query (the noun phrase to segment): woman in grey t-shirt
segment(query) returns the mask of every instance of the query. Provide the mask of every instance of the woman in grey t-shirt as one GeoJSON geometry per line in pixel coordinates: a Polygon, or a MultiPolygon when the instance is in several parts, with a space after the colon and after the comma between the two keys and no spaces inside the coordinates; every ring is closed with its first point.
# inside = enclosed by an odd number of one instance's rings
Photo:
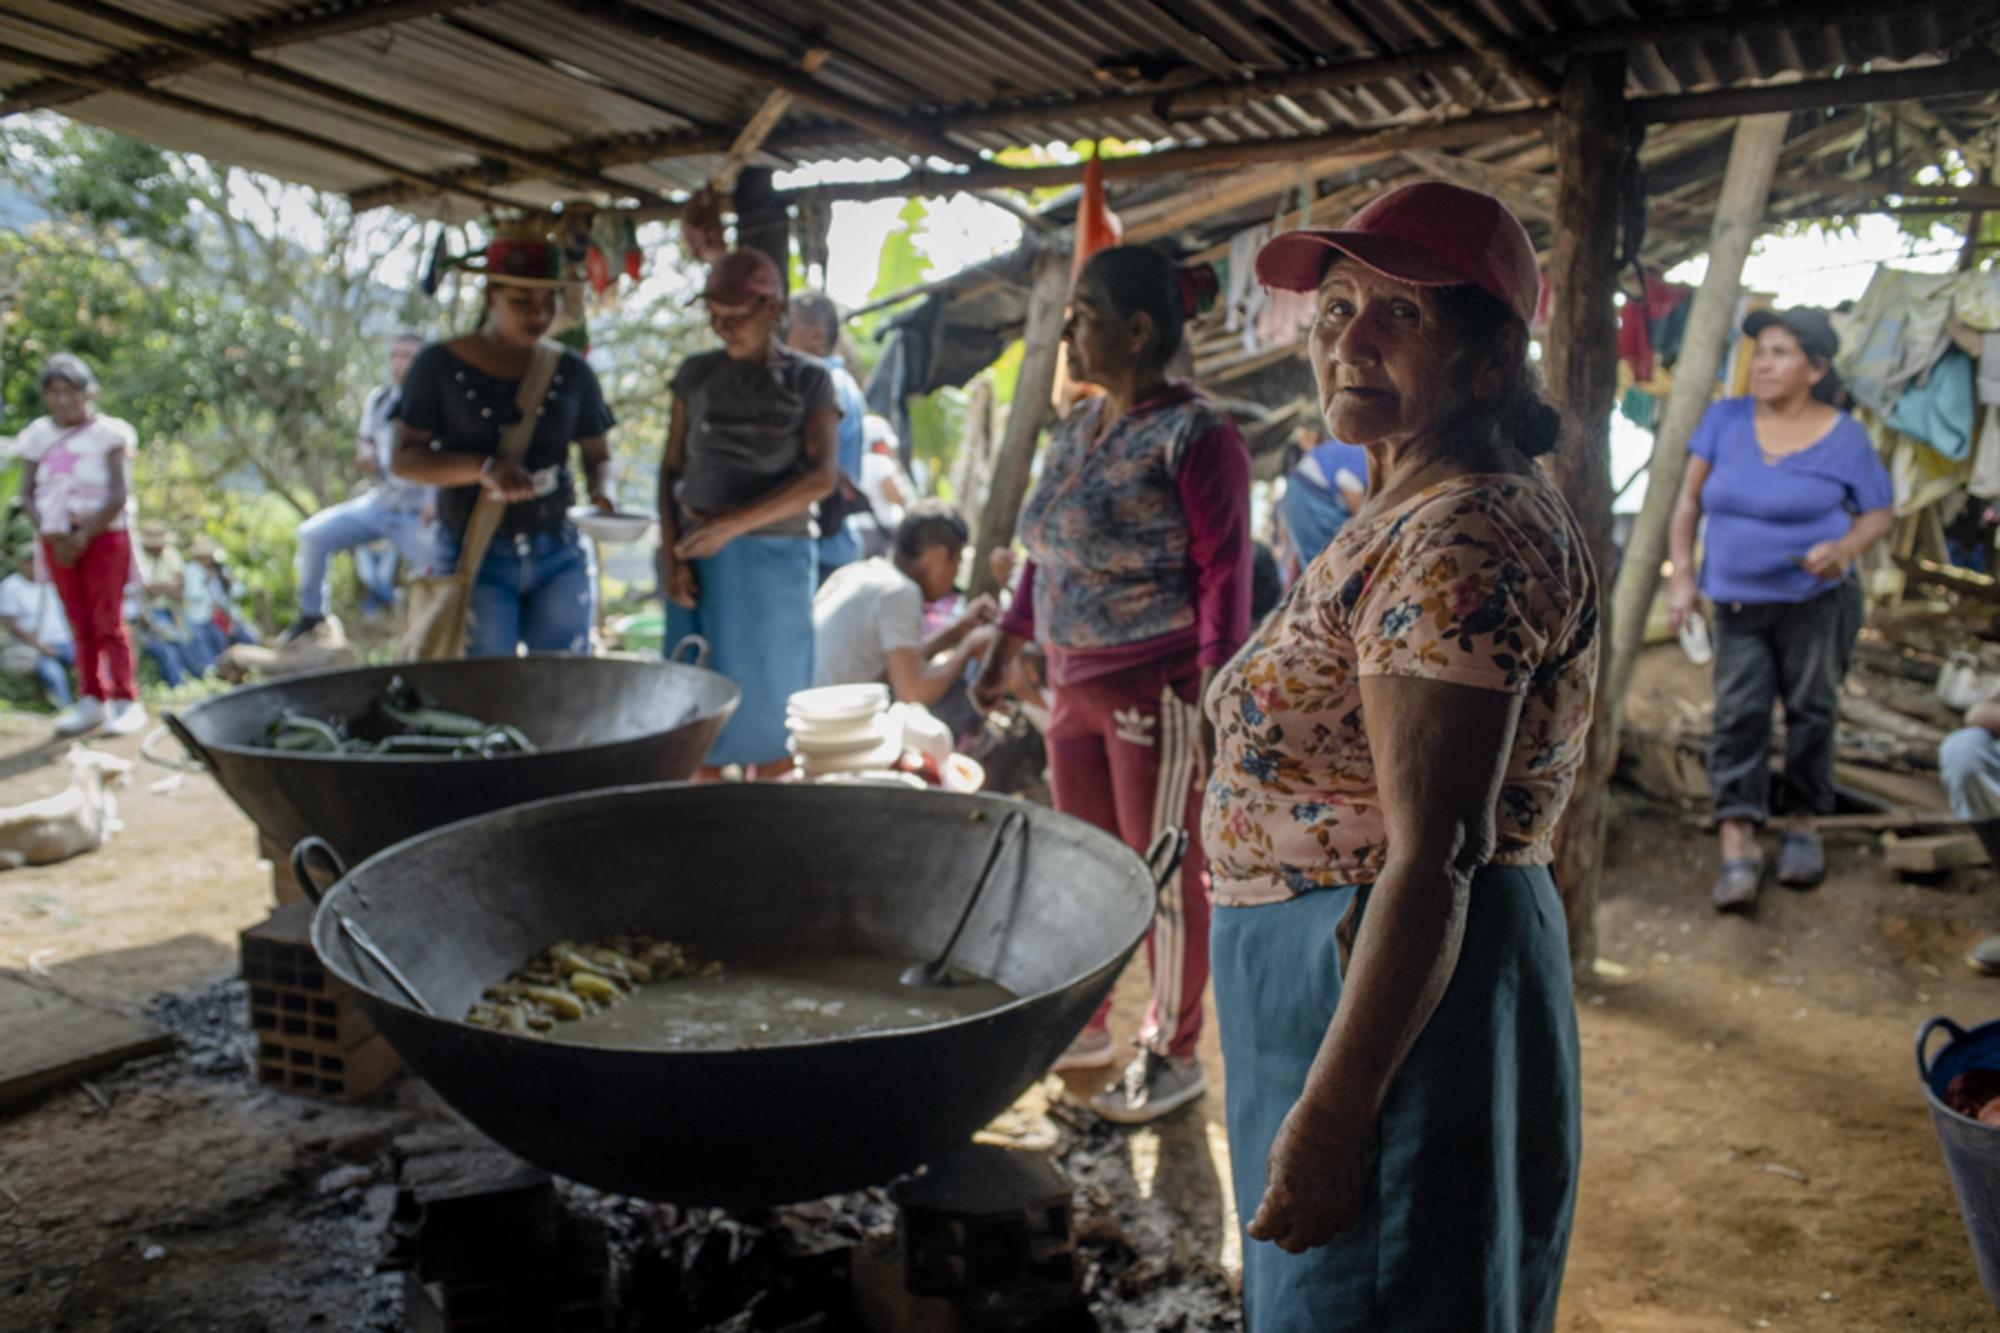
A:
{"type": "Polygon", "coordinates": [[[747,249],[731,253],[712,269],[703,297],[723,349],[689,358],[671,381],[675,401],[660,481],[660,584],[667,601],[667,644],[698,633],[710,643],[709,666],[738,684],[743,701],[706,759],[711,771],[732,764],[773,774],[789,767],[784,710],[789,695],[810,685],[813,672],[812,602],[818,579],[814,506],[838,484],[836,433],[841,414],[826,366],[784,348],[777,335],[785,307],[783,282],[771,258],[747,249]]]}

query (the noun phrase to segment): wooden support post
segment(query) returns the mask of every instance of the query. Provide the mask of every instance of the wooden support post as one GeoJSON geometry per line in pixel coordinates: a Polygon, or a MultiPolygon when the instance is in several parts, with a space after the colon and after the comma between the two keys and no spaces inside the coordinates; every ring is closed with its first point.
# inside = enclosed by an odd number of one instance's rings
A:
{"type": "MultiPolygon", "coordinates": [[[[1617,245],[1623,213],[1618,204],[1621,168],[1629,143],[1623,91],[1626,57],[1615,53],[1571,59],[1563,74],[1556,133],[1555,245],[1548,270],[1553,302],[1545,359],[1550,392],[1569,420],[1564,446],[1544,464],[1575,512],[1596,569],[1608,572],[1613,560],[1609,435],[1617,383],[1616,290],[1617,245]]],[[[1606,826],[1609,781],[1616,757],[1615,714],[1603,686],[1603,662],[1586,755],[1557,838],[1554,874],[1564,899],[1573,968],[1579,980],[1587,976],[1597,953],[1595,916],[1606,826]]],[[[1604,642],[1606,591],[1600,585],[1598,634],[1604,642]]]]}
{"type": "Polygon", "coordinates": [[[1708,245],[1709,265],[1703,283],[1693,299],[1669,398],[1656,432],[1645,503],[1629,537],[1613,600],[1609,667],[1604,689],[1620,718],[1668,546],[1668,527],[1684,474],[1688,441],[1712,397],[1717,371],[1734,316],[1744,262],[1761,225],[1790,114],[1776,113],[1741,119],[1736,129],[1708,245]]]}
{"type": "Polygon", "coordinates": [[[733,194],[733,206],[737,219],[737,248],[761,250],[772,258],[783,281],[789,286],[790,270],[790,227],[787,207],[773,186],[773,171],[765,168],[744,168],[738,175],[733,194]]]}
{"type": "Polygon", "coordinates": [[[989,558],[992,550],[1011,541],[1030,478],[1031,467],[1042,429],[1049,419],[1064,317],[1069,293],[1069,254],[1064,248],[1050,244],[1037,257],[1024,330],[1025,352],[1007,414],[1001,446],[989,479],[974,539],[971,594],[998,593],[989,558]]]}

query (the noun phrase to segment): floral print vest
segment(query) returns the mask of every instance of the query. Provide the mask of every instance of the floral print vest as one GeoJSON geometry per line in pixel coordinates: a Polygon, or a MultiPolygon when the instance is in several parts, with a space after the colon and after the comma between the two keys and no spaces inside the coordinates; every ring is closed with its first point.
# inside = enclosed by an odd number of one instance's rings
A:
{"type": "Polygon", "coordinates": [[[1196,624],[1195,573],[1189,558],[1189,531],[1179,492],[1179,469],[1189,446],[1224,420],[1188,386],[1176,385],[1116,421],[1108,435],[1094,444],[1104,400],[1092,397],[1057,426],[1044,457],[1040,480],[1024,511],[1019,534],[1037,568],[1034,606],[1038,637],[1070,651],[1118,647],[1188,630],[1196,624]]]}

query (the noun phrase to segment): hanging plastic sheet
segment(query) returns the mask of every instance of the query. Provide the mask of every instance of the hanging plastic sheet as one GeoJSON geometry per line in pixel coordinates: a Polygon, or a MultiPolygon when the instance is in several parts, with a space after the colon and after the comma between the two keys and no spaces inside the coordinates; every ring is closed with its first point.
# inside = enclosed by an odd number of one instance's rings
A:
{"type": "Polygon", "coordinates": [[[1888,427],[1925,444],[1953,462],[1969,457],[1975,425],[1973,361],[1954,345],[1948,348],[1926,376],[1904,388],[1886,419],[1888,427]]]}
{"type": "Polygon", "coordinates": [[[1911,273],[1886,267],[1878,268],[1865,294],[1850,312],[1835,365],[1858,403],[1886,416],[1902,388],[1934,364],[1947,343],[1945,327],[1951,313],[1960,275],[1911,273]]]}

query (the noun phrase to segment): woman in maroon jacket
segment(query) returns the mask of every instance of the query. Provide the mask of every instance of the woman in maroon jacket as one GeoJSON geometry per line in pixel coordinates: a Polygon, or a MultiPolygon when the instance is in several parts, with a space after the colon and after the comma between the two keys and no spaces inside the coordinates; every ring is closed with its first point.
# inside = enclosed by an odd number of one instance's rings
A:
{"type": "MultiPolygon", "coordinates": [[[[1100,387],[1055,429],[1044,456],[1040,481],[1023,514],[1019,533],[1030,557],[999,640],[975,687],[975,700],[990,707],[1024,641],[1037,638],[1046,650],[1054,706],[1046,738],[1055,806],[1112,832],[1142,853],[1163,828],[1185,826],[1193,839],[1176,880],[1164,888],[1148,945],[1154,988],[1136,1059],[1091,1105],[1105,1118],[1130,1125],[1150,1121],[1202,1095],[1205,1079],[1195,1056],[1208,970],[1209,888],[1197,831],[1212,749],[1199,706],[1208,684],[1248,636],[1251,574],[1248,450],[1235,427],[1189,385],[1167,378],[1189,310],[1181,273],[1164,253],[1126,245],[1094,255],[1080,274],[1065,337],[1072,378],[1100,387]]],[[[1114,1063],[1107,1000],[1055,1067],[1082,1068],[1114,1063]]]]}

